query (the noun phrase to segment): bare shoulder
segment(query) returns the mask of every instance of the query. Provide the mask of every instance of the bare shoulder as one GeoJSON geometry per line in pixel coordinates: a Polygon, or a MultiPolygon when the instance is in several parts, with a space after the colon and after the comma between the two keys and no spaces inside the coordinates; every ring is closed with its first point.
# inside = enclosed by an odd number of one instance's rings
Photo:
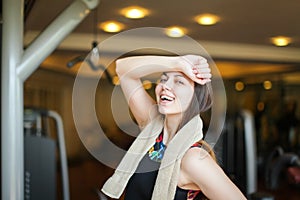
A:
{"type": "Polygon", "coordinates": [[[243,195],[235,185],[231,181],[226,175],[218,164],[210,155],[205,149],[201,148],[190,148],[186,153],[182,159],[181,168],[181,172],[186,184],[194,184],[210,199],[223,199],[226,197],[225,199],[246,199],[243,195]]]}
{"type": "Polygon", "coordinates": [[[205,180],[209,179],[208,174],[214,173],[213,172],[213,168],[214,168],[218,167],[216,163],[212,157],[210,155],[204,148],[194,147],[195,148],[190,148],[185,154],[182,159],[181,165],[180,180],[181,187],[185,187],[183,186],[189,187],[191,187],[187,189],[202,190],[203,192],[203,186],[207,181],[205,180]]]}
{"type": "Polygon", "coordinates": [[[217,165],[217,164],[215,161],[205,149],[200,147],[193,147],[195,148],[190,148],[183,157],[182,160],[182,167],[183,167],[188,169],[194,166],[197,167],[211,163],[211,162],[217,165]]]}

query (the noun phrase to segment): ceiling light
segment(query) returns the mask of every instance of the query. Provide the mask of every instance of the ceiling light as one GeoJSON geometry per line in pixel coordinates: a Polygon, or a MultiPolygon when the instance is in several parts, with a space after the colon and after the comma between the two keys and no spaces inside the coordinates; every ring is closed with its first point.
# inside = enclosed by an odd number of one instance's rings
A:
{"type": "Polygon", "coordinates": [[[100,28],[106,32],[110,32],[112,33],[119,32],[124,29],[125,26],[121,23],[116,21],[108,21],[101,23],[99,26],[100,28]]]}
{"type": "Polygon", "coordinates": [[[240,91],[244,90],[245,86],[243,82],[239,81],[235,83],[235,87],[236,91],[240,91]]]}
{"type": "Polygon", "coordinates": [[[292,40],[291,38],[283,36],[276,36],[278,37],[273,37],[271,38],[271,42],[276,46],[286,46],[290,44],[292,40]]]}
{"type": "Polygon", "coordinates": [[[263,84],[263,86],[265,90],[269,90],[272,89],[272,82],[270,81],[264,81],[263,84]]]}
{"type": "Polygon", "coordinates": [[[128,18],[134,19],[138,19],[143,18],[149,14],[149,11],[146,9],[141,7],[135,6],[131,6],[126,8],[125,8],[121,10],[121,14],[128,18]]]}
{"type": "Polygon", "coordinates": [[[165,33],[170,37],[183,37],[186,33],[187,32],[185,28],[177,26],[174,26],[170,27],[166,28],[166,29],[165,33]]]}
{"type": "Polygon", "coordinates": [[[265,106],[264,102],[258,102],[257,106],[257,110],[261,112],[265,109],[265,106]]]}
{"type": "Polygon", "coordinates": [[[211,14],[203,14],[196,16],[195,19],[196,22],[201,25],[213,25],[217,23],[219,20],[220,22],[220,18],[218,16],[211,14]]]}

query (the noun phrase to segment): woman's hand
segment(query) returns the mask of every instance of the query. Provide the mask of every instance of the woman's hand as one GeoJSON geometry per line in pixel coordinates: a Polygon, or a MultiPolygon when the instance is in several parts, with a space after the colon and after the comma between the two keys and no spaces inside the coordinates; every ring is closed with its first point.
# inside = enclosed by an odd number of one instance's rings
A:
{"type": "Polygon", "coordinates": [[[200,56],[196,55],[184,55],[186,56],[182,56],[178,57],[177,61],[176,61],[178,66],[181,68],[183,73],[184,73],[191,79],[195,82],[199,84],[203,85],[211,81],[211,77],[212,77],[211,73],[211,69],[210,69],[206,59],[200,56]]]}

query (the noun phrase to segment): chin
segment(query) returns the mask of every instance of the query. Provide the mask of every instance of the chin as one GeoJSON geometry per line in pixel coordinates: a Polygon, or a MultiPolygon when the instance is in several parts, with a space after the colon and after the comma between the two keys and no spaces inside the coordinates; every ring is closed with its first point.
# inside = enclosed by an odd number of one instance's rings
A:
{"type": "Polygon", "coordinates": [[[165,109],[163,109],[159,107],[158,109],[159,113],[165,115],[166,113],[165,109]]]}
{"type": "Polygon", "coordinates": [[[165,115],[174,115],[182,113],[180,112],[174,112],[174,110],[170,110],[170,109],[163,108],[159,106],[158,110],[160,114],[165,115]]]}
{"type": "Polygon", "coordinates": [[[169,110],[160,106],[158,108],[159,113],[165,115],[167,115],[171,113],[169,110]]]}

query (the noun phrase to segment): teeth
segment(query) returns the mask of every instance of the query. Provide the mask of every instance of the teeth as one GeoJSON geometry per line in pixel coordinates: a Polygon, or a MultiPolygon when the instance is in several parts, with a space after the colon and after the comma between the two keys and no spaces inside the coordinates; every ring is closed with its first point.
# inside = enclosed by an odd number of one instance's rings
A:
{"type": "Polygon", "coordinates": [[[173,98],[163,95],[161,96],[161,100],[165,100],[172,101],[173,99],[173,98]]]}

